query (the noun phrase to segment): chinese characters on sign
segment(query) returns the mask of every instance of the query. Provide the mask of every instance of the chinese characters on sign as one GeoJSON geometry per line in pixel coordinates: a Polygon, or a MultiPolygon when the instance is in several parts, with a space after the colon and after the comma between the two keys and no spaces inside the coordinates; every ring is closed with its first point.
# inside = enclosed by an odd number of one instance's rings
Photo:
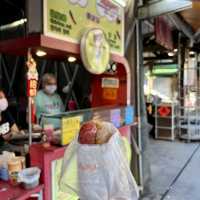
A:
{"type": "Polygon", "coordinates": [[[32,97],[36,96],[37,92],[37,88],[38,74],[36,67],[36,63],[34,59],[33,59],[31,55],[30,54],[27,62],[28,71],[27,74],[27,96],[32,97]]]}
{"type": "Polygon", "coordinates": [[[101,29],[105,34],[109,44],[112,53],[123,55],[124,53],[124,9],[117,4],[116,4],[111,0],[61,0],[57,1],[53,0],[44,0],[44,34],[51,37],[74,43],[79,43],[82,36],[88,29],[95,28],[101,29]]]}
{"type": "Polygon", "coordinates": [[[82,120],[82,116],[75,116],[77,117],[63,118],[62,121],[62,145],[65,145],[70,143],[74,138],[79,131],[81,122],[82,120]]]}

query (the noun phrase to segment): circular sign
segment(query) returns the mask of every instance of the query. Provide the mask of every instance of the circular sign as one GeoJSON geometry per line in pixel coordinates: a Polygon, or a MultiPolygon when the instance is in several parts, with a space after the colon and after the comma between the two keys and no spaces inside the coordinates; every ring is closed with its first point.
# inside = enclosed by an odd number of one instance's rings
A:
{"type": "Polygon", "coordinates": [[[100,29],[96,28],[88,31],[84,34],[81,40],[81,55],[83,63],[86,69],[90,72],[94,74],[101,74],[105,72],[108,66],[110,58],[110,48],[105,36],[104,32],[100,29]]]}

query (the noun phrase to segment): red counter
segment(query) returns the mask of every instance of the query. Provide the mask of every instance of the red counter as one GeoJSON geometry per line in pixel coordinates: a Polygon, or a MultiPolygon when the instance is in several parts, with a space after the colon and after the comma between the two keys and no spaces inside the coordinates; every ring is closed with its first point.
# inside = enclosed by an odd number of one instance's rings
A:
{"type": "Polygon", "coordinates": [[[39,185],[39,186],[33,189],[29,190],[23,189],[22,187],[18,186],[13,186],[8,183],[4,181],[0,181],[0,199],[3,200],[24,200],[29,199],[30,196],[34,194],[39,193],[39,195],[38,199],[42,199],[42,195],[43,185],[39,185]]]}
{"type": "Polygon", "coordinates": [[[52,190],[53,192],[52,183],[52,179],[53,161],[55,161],[63,158],[65,149],[65,147],[59,147],[51,146],[47,148],[40,144],[35,144],[30,147],[30,154],[31,162],[31,166],[38,166],[41,170],[42,168],[41,181],[43,184],[44,182],[44,192],[43,194],[44,200],[53,200],[52,197],[52,190]]]}

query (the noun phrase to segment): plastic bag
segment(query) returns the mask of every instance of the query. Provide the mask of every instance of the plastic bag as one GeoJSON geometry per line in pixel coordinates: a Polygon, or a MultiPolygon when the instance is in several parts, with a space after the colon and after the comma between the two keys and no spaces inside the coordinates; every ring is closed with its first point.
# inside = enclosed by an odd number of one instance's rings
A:
{"type": "Polygon", "coordinates": [[[94,145],[78,144],[78,137],[68,146],[65,152],[62,168],[60,182],[60,189],[64,192],[72,195],[77,194],[81,200],[137,200],[139,195],[137,185],[133,177],[129,167],[128,162],[123,153],[124,148],[122,140],[120,134],[116,128],[110,123],[106,123],[107,128],[111,128],[113,134],[108,142],[108,143],[100,145],[94,145]]]}

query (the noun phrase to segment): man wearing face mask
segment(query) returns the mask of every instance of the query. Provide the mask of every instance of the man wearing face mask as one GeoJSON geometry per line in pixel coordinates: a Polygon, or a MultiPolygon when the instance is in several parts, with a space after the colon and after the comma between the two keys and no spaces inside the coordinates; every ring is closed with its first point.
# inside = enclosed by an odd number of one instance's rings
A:
{"type": "Polygon", "coordinates": [[[54,128],[60,128],[60,120],[55,118],[52,118],[42,117],[42,114],[58,114],[62,112],[64,112],[64,106],[62,101],[60,97],[56,92],[57,88],[57,82],[55,76],[52,74],[47,73],[47,74],[44,75],[42,79],[42,90],[39,91],[35,99],[36,113],[37,120],[40,125],[43,126],[46,124],[50,124],[53,125],[54,128]]]}
{"type": "Polygon", "coordinates": [[[10,146],[6,142],[10,140],[14,134],[19,133],[21,133],[20,132],[12,116],[7,109],[8,107],[8,102],[2,89],[0,89],[0,152],[4,151],[5,150],[12,151],[16,150],[10,146]]]}

